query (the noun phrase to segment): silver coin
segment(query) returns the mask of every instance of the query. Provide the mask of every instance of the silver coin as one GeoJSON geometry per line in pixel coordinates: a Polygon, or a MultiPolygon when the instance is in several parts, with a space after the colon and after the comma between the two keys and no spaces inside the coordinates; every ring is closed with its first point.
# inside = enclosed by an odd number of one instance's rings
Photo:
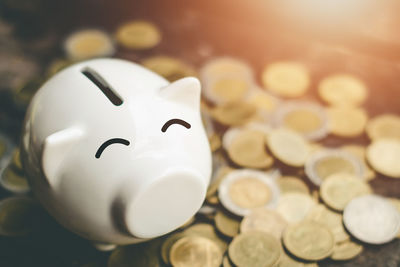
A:
{"type": "Polygon", "coordinates": [[[365,195],[354,199],[345,207],[343,215],[343,222],[348,231],[356,238],[364,242],[372,244],[381,244],[386,243],[394,239],[397,235],[400,229],[400,214],[396,208],[389,201],[382,197],[375,195],[365,195]]]}

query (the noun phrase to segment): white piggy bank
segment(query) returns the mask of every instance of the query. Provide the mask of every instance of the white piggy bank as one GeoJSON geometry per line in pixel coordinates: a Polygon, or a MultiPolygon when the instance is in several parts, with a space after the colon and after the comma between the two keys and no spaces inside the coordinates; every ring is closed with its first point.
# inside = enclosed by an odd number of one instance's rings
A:
{"type": "Polygon", "coordinates": [[[136,64],[116,59],[95,59],[70,66],[57,74],[45,83],[35,95],[28,109],[25,120],[21,151],[22,160],[33,192],[40,202],[59,223],[74,232],[98,244],[125,244],[138,242],[165,234],[179,227],[194,215],[201,206],[205,196],[211,173],[211,153],[200,115],[200,82],[192,76],[170,83],[160,76],[136,64]]]}

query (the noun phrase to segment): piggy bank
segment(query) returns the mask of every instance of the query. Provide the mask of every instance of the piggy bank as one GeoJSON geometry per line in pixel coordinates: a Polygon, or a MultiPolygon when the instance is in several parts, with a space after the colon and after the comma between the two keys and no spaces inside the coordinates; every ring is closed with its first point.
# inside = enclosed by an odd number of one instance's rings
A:
{"type": "Polygon", "coordinates": [[[100,248],[111,247],[116,244],[126,244],[138,242],[163,235],[181,226],[197,212],[204,200],[211,173],[211,154],[208,141],[200,116],[200,83],[195,77],[189,77],[170,83],[160,76],[134,63],[116,59],[95,59],[76,64],[61,71],[46,82],[37,92],[31,102],[25,118],[21,149],[22,162],[35,197],[60,224],[79,235],[94,242],[100,248]]]}

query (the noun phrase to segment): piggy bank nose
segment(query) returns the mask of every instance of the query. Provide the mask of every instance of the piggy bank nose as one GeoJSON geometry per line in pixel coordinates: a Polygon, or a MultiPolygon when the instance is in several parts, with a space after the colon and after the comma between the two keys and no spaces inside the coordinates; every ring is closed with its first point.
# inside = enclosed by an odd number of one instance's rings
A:
{"type": "Polygon", "coordinates": [[[199,209],[204,201],[207,187],[207,182],[201,174],[191,170],[183,169],[169,171],[148,185],[138,191],[136,195],[127,204],[125,210],[125,224],[128,231],[133,235],[140,238],[153,238],[167,233],[176,229],[190,219],[199,209]]]}

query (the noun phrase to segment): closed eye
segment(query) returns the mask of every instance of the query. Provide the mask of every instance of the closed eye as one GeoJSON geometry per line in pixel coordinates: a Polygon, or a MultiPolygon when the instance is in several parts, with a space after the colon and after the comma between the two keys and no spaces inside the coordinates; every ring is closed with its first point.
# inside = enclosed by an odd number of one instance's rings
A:
{"type": "Polygon", "coordinates": [[[128,140],[120,138],[114,138],[106,141],[100,146],[95,155],[96,158],[100,158],[101,155],[104,150],[109,146],[113,144],[119,143],[124,145],[129,146],[130,142],[128,140]]]}
{"type": "Polygon", "coordinates": [[[188,129],[192,128],[191,127],[191,125],[187,122],[183,120],[179,119],[172,119],[168,121],[163,125],[163,126],[161,130],[163,132],[167,132],[165,131],[169,128],[168,127],[174,124],[179,124],[183,126],[188,129]]]}

